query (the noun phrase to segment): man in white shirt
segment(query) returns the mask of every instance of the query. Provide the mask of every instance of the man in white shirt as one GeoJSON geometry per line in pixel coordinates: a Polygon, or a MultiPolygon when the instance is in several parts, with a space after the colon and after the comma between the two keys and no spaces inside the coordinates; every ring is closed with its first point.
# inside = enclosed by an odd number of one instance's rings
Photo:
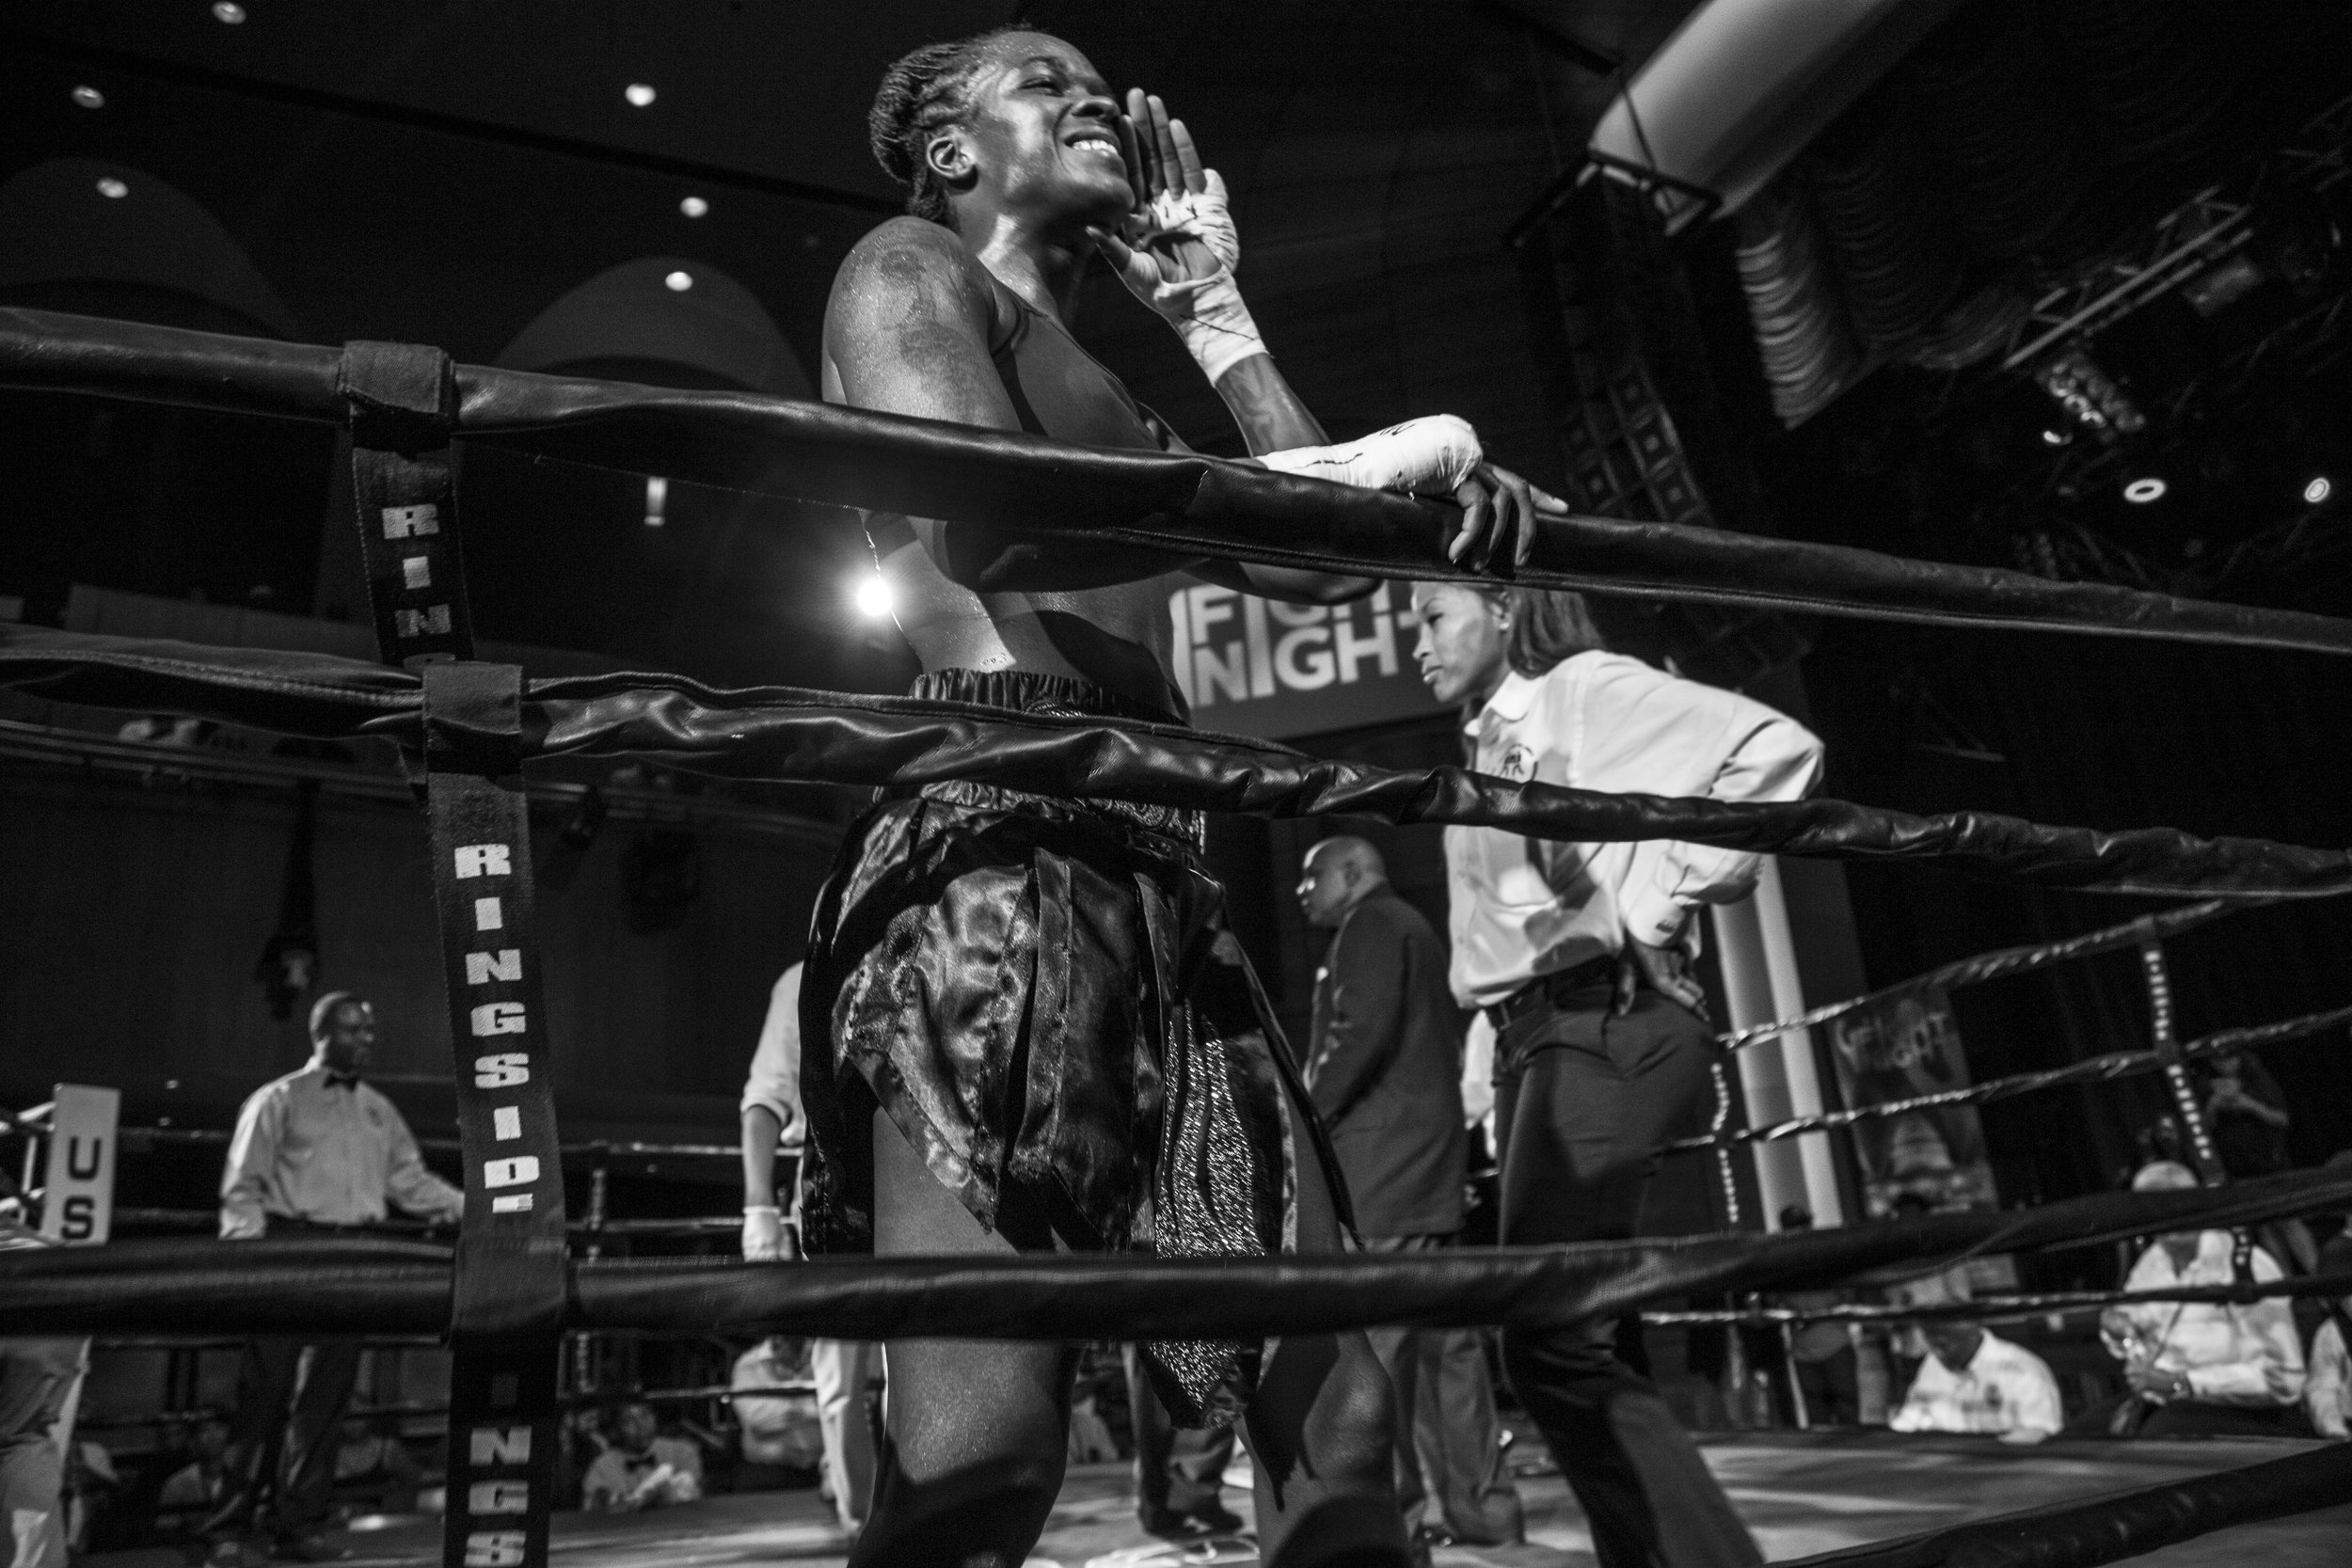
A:
{"type": "Polygon", "coordinates": [[[703,1467],[699,1449],[691,1442],[659,1435],[659,1421],[650,1404],[637,1401],[622,1406],[612,1427],[613,1443],[592,1463],[582,1481],[583,1507],[591,1512],[629,1513],[700,1500],[703,1494],[703,1467]]]}
{"type": "Polygon", "coordinates": [[[2344,1327],[2352,1309],[2352,1296],[2336,1302],[2313,1339],[2305,1395],[2306,1409],[2314,1431],[2321,1437],[2341,1441],[2352,1438],[2352,1353],[2348,1354],[2344,1327]]]}
{"type": "MultiPolygon", "coordinates": [[[[1688,965],[1697,904],[1735,900],[1753,886],[1759,857],[1673,842],[1562,845],[1486,828],[1447,829],[1452,947],[1449,979],[1457,1003],[1484,1009],[1497,1029],[1495,1082],[1502,1243],[1540,1244],[1630,1238],[1664,1144],[1704,1117],[1713,1049],[1703,992],[1688,965]]],[[[1604,651],[1577,594],[1427,582],[1415,587],[1416,659],[1438,701],[1462,706],[1478,772],[1588,789],[1735,800],[1795,800],[1819,779],[1820,743],[1772,708],[1604,651]]],[[[1505,1368],[1590,1517],[1601,1568],[1727,1568],[1761,1561],[1760,1554],[1655,1387],[1615,1359],[1613,1323],[1602,1320],[1563,1331],[1505,1333],[1505,1368]]]]}
{"type": "Polygon", "coordinates": [[[1996,1434],[2005,1443],[2032,1446],[2058,1433],[2063,1423],[2059,1392],[2047,1364],[2031,1352],[1989,1333],[1974,1323],[1931,1320],[1921,1324],[1921,1334],[1930,1349],[1905,1400],[1888,1422],[1893,1431],[1996,1434]]]}
{"type": "MultiPolygon", "coordinates": [[[[741,1147],[745,1181],[741,1251],[748,1261],[776,1260],[799,1256],[775,1189],[775,1166],[779,1149],[799,1156],[807,1125],[800,1090],[801,1032],[799,1012],[803,965],[795,961],[775,983],[740,1103],[741,1147]]],[[[845,1536],[855,1540],[870,1512],[875,1475],[875,1449],[865,1400],[877,1348],[870,1342],[816,1338],[808,1342],[822,1443],[824,1480],[845,1536]]]]}
{"type": "MultiPolygon", "coordinates": [[[[2137,1429],[2138,1435],[2296,1435],[2295,1415],[2305,1391],[2306,1372],[2299,1337],[2287,1298],[2274,1296],[2245,1305],[2199,1302],[2155,1302],[2110,1307],[2101,1317],[2102,1335],[2135,1393],[2153,1407],[2137,1429]]],[[[2175,1285],[2230,1285],[2239,1276],[2238,1243],[2229,1231],[2207,1230],[2162,1235],[2137,1261],[2122,1286],[2126,1291],[2153,1291],[2175,1285]]],[[[2132,1181],[2135,1192],[2187,1189],[2200,1185],[2194,1173],[2178,1162],[2163,1161],[2142,1167],[2132,1181]]],[[[2251,1246],[2244,1261],[2247,1275],[2257,1283],[2278,1280],[2282,1271],[2266,1251],[2251,1246]]]]}
{"type": "MultiPolygon", "coordinates": [[[[313,1056],[304,1068],[255,1090],[241,1110],[222,1178],[219,1227],[223,1240],[248,1241],[271,1232],[358,1230],[384,1221],[390,1208],[453,1225],[463,1209],[461,1191],[424,1167],[415,1138],[393,1101],[360,1079],[372,1056],[376,1023],[371,1004],[351,992],[338,991],[320,997],[310,1017],[313,1056]]],[[[239,1458],[239,1494],[210,1527],[214,1563],[230,1568],[254,1560],[254,1547],[229,1530],[267,1528],[273,1556],[320,1561],[346,1554],[319,1536],[331,1498],[337,1430],[357,1372],[361,1345],[356,1340],[264,1338],[247,1342],[232,1436],[239,1458]],[[275,1489],[266,1521],[254,1516],[264,1494],[275,1489]],[[290,1477],[282,1454],[294,1450],[290,1477]]]]}

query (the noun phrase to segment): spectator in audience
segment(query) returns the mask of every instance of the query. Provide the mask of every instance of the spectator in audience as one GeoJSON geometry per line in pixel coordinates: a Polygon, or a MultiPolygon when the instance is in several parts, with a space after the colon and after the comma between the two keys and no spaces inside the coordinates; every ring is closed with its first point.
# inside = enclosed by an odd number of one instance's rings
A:
{"type": "MultiPolygon", "coordinates": [[[[2306,1412],[2319,1436],[2341,1440],[2352,1435],[2352,1294],[2340,1298],[2316,1298],[2323,1315],[2312,1341],[2305,1399],[2306,1412]]],[[[2345,1216],[2345,1225],[2320,1248],[2314,1272],[2324,1275],[2352,1275],[2352,1216],[2345,1216]]],[[[2337,1176],[2352,1175],[2352,1149],[2332,1155],[2325,1167],[2337,1176]]]]}
{"type": "Polygon", "coordinates": [[[77,1558],[92,1550],[101,1522],[107,1519],[123,1486],[110,1450],[96,1441],[76,1438],[69,1442],[64,1464],[65,1535],[69,1555],[77,1558]]]}
{"type": "MultiPolygon", "coordinates": [[[[221,1187],[220,1235],[229,1242],[254,1239],[269,1232],[351,1232],[382,1223],[391,1206],[444,1223],[456,1223],[462,1194],[424,1166],[413,1135],[392,1101],[361,1080],[376,1038],[373,1008],[356,993],[336,990],[319,998],[310,1016],[312,1059],[302,1069],[256,1090],[244,1103],[229,1152],[221,1187]]],[[[315,1562],[348,1555],[319,1534],[331,1498],[336,1430],[353,1386],[361,1347],[356,1339],[266,1338],[248,1341],[231,1433],[240,1459],[238,1485],[218,1517],[207,1523],[215,1568],[249,1568],[262,1560],[251,1537],[269,1537],[271,1555],[315,1562]],[[280,1480],[288,1449],[294,1454],[291,1476],[280,1480]]]]}
{"type": "Polygon", "coordinates": [[[2352,1323],[2352,1296],[2328,1299],[2327,1316],[2313,1339],[2305,1391],[2305,1407],[2313,1429],[2322,1437],[2341,1441],[2352,1437],[2352,1355],[2347,1353],[2346,1326],[2352,1323]]]}
{"type": "Polygon", "coordinates": [[[2205,1066],[2209,1074],[2204,1110],[2212,1144],[2225,1172],[2233,1179],[2249,1179],[2288,1169],[2285,1132],[2291,1121],[2282,1091],[2265,1065],[2251,1053],[2233,1053],[2211,1058],[2205,1066]]]}
{"type": "MultiPolygon", "coordinates": [[[[1803,1402],[1807,1425],[1856,1425],[1860,1419],[1859,1366],[1852,1332],[1847,1323],[1828,1320],[1815,1320],[1798,1324],[1788,1337],[1787,1348],[1795,1391],[1803,1402]]],[[[1841,1305],[1846,1292],[1831,1290],[1784,1292],[1781,1303],[1797,1310],[1841,1305]]],[[[1782,1231],[1808,1230],[1815,1225],[1811,1212],[1802,1204],[1786,1205],[1780,1216],[1782,1231]]]]}
{"type": "Polygon", "coordinates": [[[1238,1532],[1245,1522],[1222,1504],[1222,1476],[1235,1450],[1235,1423],[1203,1428],[1177,1428],[1152,1386],[1136,1346],[1123,1347],[1137,1488],[1137,1516],[1146,1533],[1170,1541],[1198,1540],[1238,1532]]]}
{"type": "MultiPolygon", "coordinates": [[[[747,1261],[771,1261],[799,1257],[797,1243],[785,1216],[791,1205],[779,1202],[775,1173],[779,1149],[801,1150],[807,1123],[800,1088],[801,1037],[799,1012],[803,965],[796,961],[780,975],[773,988],[739,1107],[744,1191],[741,1249],[747,1261]]],[[[876,1473],[874,1433],[866,1393],[881,1362],[872,1342],[818,1338],[807,1341],[822,1447],[823,1484],[846,1538],[854,1543],[870,1513],[876,1473]]]]}
{"type": "MultiPolygon", "coordinates": [[[[2154,1302],[2109,1307],[2102,1316],[2102,1334],[2146,1412],[2137,1430],[2142,1435],[2240,1434],[2273,1435],[2294,1433],[2307,1378],[2300,1343],[2287,1301],[2275,1296],[2249,1304],[2154,1302]]],[[[2157,1291],[2175,1285],[2228,1285],[2238,1277],[2235,1239],[2226,1230],[2165,1234],[2144,1251],[2123,1282],[2125,1291],[2157,1291]]],[[[2135,1193],[2192,1189],[2201,1184],[2192,1171],[2176,1162],[2155,1162],[2134,1176],[2135,1193]]],[[[2247,1259],[2248,1274],[2256,1282],[2278,1280],[2282,1271],[2267,1252],[2254,1246],[2247,1259]]]]}
{"type": "Polygon", "coordinates": [[[740,1396],[761,1390],[790,1390],[734,1399],[733,1407],[739,1430],[742,1463],[737,1471],[736,1491],[818,1485],[824,1456],[824,1443],[818,1401],[811,1386],[810,1348],[807,1340],[772,1335],[745,1352],[735,1363],[730,1386],[740,1396]]]}
{"type": "Polygon", "coordinates": [[[186,1534],[216,1512],[227,1497],[232,1480],[230,1454],[230,1429],[224,1421],[209,1418],[197,1425],[191,1439],[193,1458],[189,1464],[172,1472],[164,1481],[157,1501],[157,1525],[167,1535],[186,1534]]]}
{"type": "MultiPolygon", "coordinates": [[[[13,1568],[66,1568],[68,1515],[63,1456],[50,1431],[83,1370],[87,1339],[77,1337],[0,1338],[0,1518],[8,1521],[13,1568]]],[[[49,1245],[22,1221],[22,1210],[0,1218],[0,1252],[49,1245]]]]}
{"type": "Polygon", "coordinates": [[[610,1426],[612,1444],[591,1465],[583,1482],[583,1507],[592,1512],[628,1513],[695,1501],[703,1496],[703,1465],[699,1450],[690,1442],[660,1435],[656,1415],[650,1404],[640,1401],[624,1404],[610,1426]]]}
{"type": "Polygon", "coordinates": [[[1903,1402],[1888,1422],[1896,1432],[1936,1432],[1994,1434],[2007,1444],[2036,1445],[2058,1432],[2062,1424],[2060,1394],[2048,1366],[2033,1353],[1987,1332],[1977,1323],[1962,1320],[1925,1320],[1919,1328],[1929,1351],[1903,1402]]]}
{"type": "MultiPolygon", "coordinates": [[[[1303,1076],[1344,1177],[1364,1248],[1406,1255],[1451,1246],[1463,1226],[1469,1133],[1459,1094],[1460,1051],[1444,945],[1425,918],[1392,890],[1381,853],[1363,838],[1339,835],[1307,850],[1296,894],[1307,921],[1334,933],[1315,983],[1303,1076]]],[[[1470,1330],[1370,1329],[1371,1345],[1390,1376],[1396,1400],[1397,1497],[1420,1553],[1439,1543],[1509,1544],[1523,1538],[1522,1507],[1504,1465],[1489,1379],[1470,1330]],[[1478,1357],[1476,1379],[1447,1390],[1434,1412],[1446,1429],[1426,1445],[1416,1442],[1422,1380],[1443,1376],[1450,1341],[1464,1341],[1478,1357]],[[1444,1463],[1424,1481],[1420,1458],[1424,1446],[1444,1463]]]]}
{"type": "Polygon", "coordinates": [[[405,1513],[413,1509],[421,1478],[420,1469],[404,1441],[395,1433],[381,1430],[373,1419],[363,1415],[347,1417],[341,1425],[341,1441],[334,1459],[333,1484],[335,1491],[348,1499],[370,1501],[381,1513],[405,1513]]]}

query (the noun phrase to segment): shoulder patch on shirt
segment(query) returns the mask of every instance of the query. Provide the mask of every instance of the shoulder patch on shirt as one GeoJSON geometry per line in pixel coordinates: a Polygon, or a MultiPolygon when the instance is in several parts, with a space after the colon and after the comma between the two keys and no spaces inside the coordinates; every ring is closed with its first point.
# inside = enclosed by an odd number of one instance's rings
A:
{"type": "Polygon", "coordinates": [[[1534,752],[1525,744],[1514,742],[1498,764],[1497,770],[1500,776],[1514,782],[1526,782],[1533,777],[1535,760],[1534,752]]]}

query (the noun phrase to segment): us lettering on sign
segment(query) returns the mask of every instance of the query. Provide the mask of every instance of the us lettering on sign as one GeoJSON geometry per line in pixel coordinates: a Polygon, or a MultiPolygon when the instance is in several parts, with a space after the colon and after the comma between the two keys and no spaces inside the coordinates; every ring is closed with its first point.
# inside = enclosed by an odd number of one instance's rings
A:
{"type": "Polygon", "coordinates": [[[1169,596],[1175,675],[1199,726],[1279,740],[1436,713],[1440,710],[1419,676],[1411,653],[1414,633],[1403,584],[1385,584],[1365,599],[1340,606],[1289,605],[1209,583],[1177,588],[1169,596]]]}

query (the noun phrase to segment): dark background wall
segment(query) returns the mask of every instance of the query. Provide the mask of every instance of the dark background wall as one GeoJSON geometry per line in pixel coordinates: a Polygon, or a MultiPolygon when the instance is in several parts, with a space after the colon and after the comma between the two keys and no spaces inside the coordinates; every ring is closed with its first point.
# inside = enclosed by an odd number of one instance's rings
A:
{"type": "MultiPolygon", "coordinates": [[[[294,810],[290,792],[100,781],[28,770],[0,774],[0,857],[8,886],[0,912],[0,1093],[18,1105],[40,1101],[58,1080],[120,1086],[127,1122],[226,1127],[246,1093],[308,1058],[303,1018],[272,1020],[254,967],[277,921],[294,810]]],[[[699,831],[701,895],[669,930],[631,930],[622,865],[640,827],[612,822],[573,866],[566,885],[540,884],[548,994],[567,1136],[724,1137],[774,977],[799,955],[829,842],[699,831]]],[[[451,1127],[447,1032],[422,823],[412,808],[326,796],[319,804],[315,861],[323,989],[352,989],[373,1000],[380,1026],[374,1070],[427,1133],[451,1127]]],[[[533,854],[543,868],[557,862],[555,818],[538,820],[533,854]]]]}

